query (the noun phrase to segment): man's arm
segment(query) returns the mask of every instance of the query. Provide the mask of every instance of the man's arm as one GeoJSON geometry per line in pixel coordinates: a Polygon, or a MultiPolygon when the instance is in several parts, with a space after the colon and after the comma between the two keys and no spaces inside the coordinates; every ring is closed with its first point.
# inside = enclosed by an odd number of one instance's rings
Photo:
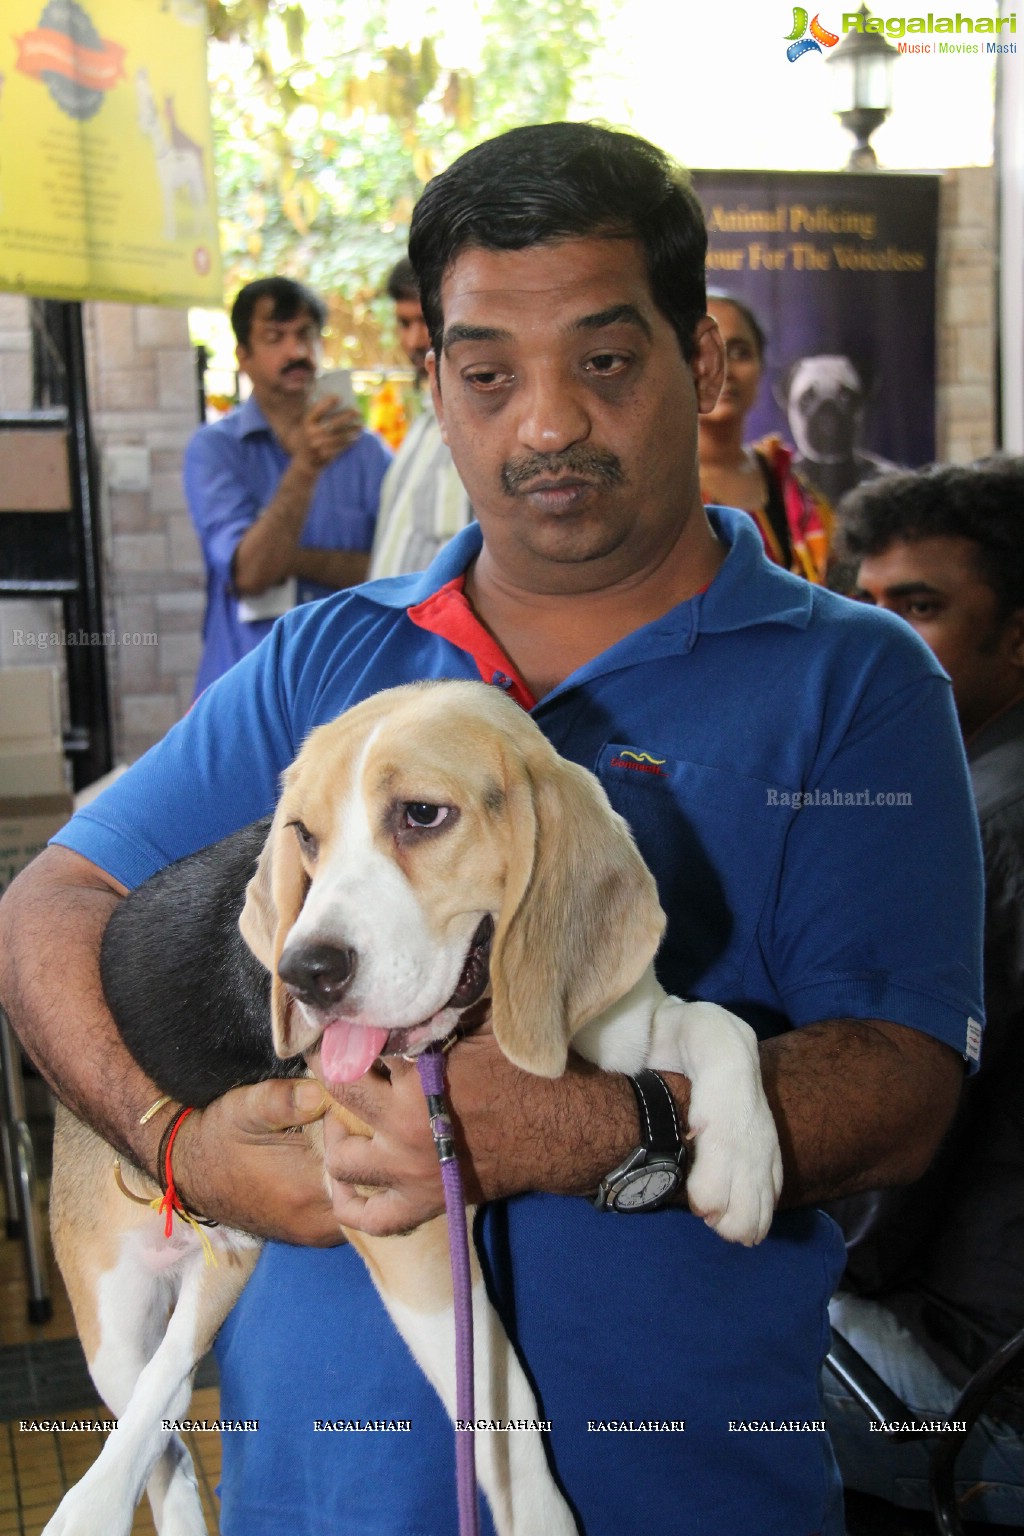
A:
{"type": "MultiPolygon", "coordinates": [[[[185,1199],[203,1214],[287,1241],[324,1244],[338,1239],[338,1222],[375,1233],[407,1230],[443,1208],[438,1168],[415,1067],[398,1060],[388,1077],[372,1073],[341,1096],[373,1130],[370,1139],[347,1135],[333,1116],[324,1121],[328,1166],[336,1185],[332,1218],[315,1161],[291,1129],[321,1117],[321,1092],[307,1083],[281,1081],[233,1091],[185,1121],[177,1144],[176,1171],[185,1199]],[[369,1199],[355,1192],[355,1184],[381,1187],[369,1199]]],[[[797,1205],[913,1180],[927,1167],[956,1105],[963,1065],[953,1050],[913,1030],[885,1022],[837,1021],[808,1026],[765,1043],[761,1053],[766,1089],[779,1127],[785,1170],[783,1205],[797,1205]]],[[[94,865],[66,849],[50,847],[18,877],[0,905],[0,995],[27,1049],[63,1101],[151,1173],[170,1108],[143,1127],[138,1120],[160,1092],[126,1052],[102,995],[97,959],[102,933],[124,888],[94,865]],[[53,935],[60,933],[60,965],[54,964],[53,935]]],[[[572,1057],[567,1074],[553,1082],[524,1073],[505,1060],[491,1036],[482,1032],[461,1043],[449,1057],[449,1076],[471,1199],[495,1198],[528,1190],[585,1195],[638,1141],[635,1101],[626,1079],[572,1057]]],[[[686,1078],[668,1077],[684,1118],[689,1100],[686,1078]]]]}
{"type": "MultiPolygon", "coordinates": [[[[168,1106],[143,1127],[139,1120],[161,1091],[138,1067],[124,1047],[103,997],[98,961],[102,933],[125,888],[95,865],[67,849],[55,846],[44,851],[14,882],[0,904],[0,998],[28,1052],[60,1098],[115,1147],[153,1174],[161,1136],[178,1106],[168,1106]]],[[[234,1091],[185,1121],[175,1150],[174,1171],[185,1201],[198,1212],[261,1234],[299,1243],[326,1245],[342,1239],[323,1190],[322,1171],[303,1138],[291,1132],[323,1115],[324,1097],[318,1085],[302,1081],[277,1081],[234,1091]]]]}
{"type": "Polygon", "coordinates": [[[784,1166],[783,1207],[809,1205],[861,1191],[910,1184],[925,1172],[949,1126],[958,1103],[965,1070],[963,1059],[953,1048],[913,1028],[885,1021],[848,1019],[809,1025],[769,1040],[761,1046],[762,1076],[779,1132],[784,1166]]]}
{"type": "MultiPolygon", "coordinates": [[[[907,1027],[882,1021],[838,1020],[807,1026],[767,1041],[760,1050],[765,1089],[778,1126],[784,1164],[783,1207],[806,1205],[862,1190],[912,1182],[926,1169],[955,1110],[964,1069],[952,1048],[907,1027]]],[[[448,1056],[449,1082],[470,1199],[491,1199],[531,1190],[574,1195],[589,1194],[639,1141],[635,1098],[625,1077],[605,1073],[573,1056],[563,1078],[548,1081],[522,1072],[506,1061],[489,1034],[480,1033],[459,1044],[448,1056]]],[[[388,1079],[372,1074],[337,1095],[373,1130],[372,1138],[350,1137],[332,1120],[326,1129],[328,1168],[335,1182],[334,1208],[339,1222],[375,1234],[409,1229],[444,1208],[440,1182],[415,1067],[399,1061],[388,1079]],[[380,1186],[380,1192],[365,1198],[356,1186],[380,1186]]],[[[685,1123],[689,1094],[688,1079],[666,1073],[685,1123]]]]}
{"type": "Polygon", "coordinates": [[[339,589],[360,584],[366,580],[370,561],[369,551],[353,550],[339,550],[301,547],[296,549],[291,572],[301,580],[339,589]]]}
{"type": "MultiPolygon", "coordinates": [[[[329,562],[313,560],[314,570],[298,568],[299,542],[322,471],[355,442],[363,430],[358,411],[337,411],[330,399],[316,403],[301,421],[286,446],[292,458],[273,497],[243,535],[235,551],[232,571],[235,590],[241,596],[254,596],[294,575],[339,587],[363,579],[368,556],[362,554],[362,566],[353,578],[349,576],[350,566],[343,561],[332,568],[329,562]],[[334,580],[329,572],[349,579],[334,580]]],[[[334,551],[304,551],[305,555],[330,556],[334,551]]],[[[341,552],[351,561],[350,552],[341,552]]]]}

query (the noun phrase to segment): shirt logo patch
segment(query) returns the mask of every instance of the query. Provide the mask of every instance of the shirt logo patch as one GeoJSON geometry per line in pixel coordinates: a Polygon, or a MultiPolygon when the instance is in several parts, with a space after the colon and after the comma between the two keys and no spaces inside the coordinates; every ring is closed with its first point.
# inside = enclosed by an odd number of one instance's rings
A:
{"type": "Polygon", "coordinates": [[[646,752],[637,752],[630,749],[623,749],[620,755],[612,758],[609,766],[648,773],[657,776],[665,776],[662,766],[667,760],[663,758],[657,758],[646,752]]]}

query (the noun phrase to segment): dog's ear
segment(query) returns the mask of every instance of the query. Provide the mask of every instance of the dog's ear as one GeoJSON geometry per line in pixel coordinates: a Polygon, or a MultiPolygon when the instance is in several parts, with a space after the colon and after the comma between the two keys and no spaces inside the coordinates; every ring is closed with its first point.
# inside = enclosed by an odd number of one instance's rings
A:
{"type": "Polygon", "coordinates": [[[245,902],[239,918],[239,928],[245,942],[260,962],[271,974],[271,1019],[273,1043],[279,1057],[287,1059],[296,1053],[290,1042],[289,1018],[293,1001],[277,975],[277,967],[287,936],[300,914],[308,887],[293,829],[287,822],[282,801],[275,814],[255,872],[247,885],[245,902]]]}
{"type": "Polygon", "coordinates": [[[491,952],[492,1024],[498,1044],[513,1063],[539,1076],[557,1077],[565,1070],[569,1041],[580,1028],[626,994],[642,975],[659,945],[665,922],[653,877],[639,854],[625,821],[614,812],[597,780],[583,768],[553,756],[528,771],[512,795],[514,841],[504,905],[499,916],[491,952]]]}
{"type": "Polygon", "coordinates": [[[258,859],[256,869],[246,887],[245,901],[237,923],[245,944],[268,971],[273,970],[273,956],[277,925],[277,913],[273,898],[272,883],[273,850],[278,825],[279,811],[273,819],[258,859]]]}

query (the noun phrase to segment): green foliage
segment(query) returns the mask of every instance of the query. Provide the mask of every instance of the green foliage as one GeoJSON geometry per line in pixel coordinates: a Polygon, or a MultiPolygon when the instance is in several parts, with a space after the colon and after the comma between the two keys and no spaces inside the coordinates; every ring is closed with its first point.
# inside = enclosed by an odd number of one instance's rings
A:
{"type": "Polygon", "coordinates": [[[602,38],[598,10],[591,0],[533,0],[525,6],[521,0],[491,0],[478,94],[480,118],[488,130],[481,138],[525,123],[564,120],[568,115],[575,90],[602,38]]]}
{"type": "Polygon", "coordinates": [[[514,125],[570,117],[574,94],[600,41],[600,19],[614,0],[475,0],[482,43],[477,71],[442,60],[457,56],[461,39],[443,36],[437,19],[423,11],[425,35],[413,42],[393,37],[385,0],[209,0],[211,102],[227,293],[255,275],[284,271],[333,296],[346,335],[341,349],[349,362],[366,362],[380,322],[388,327],[388,307],[377,298],[388,271],[405,247],[411,210],[426,180],[472,144],[514,125]]]}

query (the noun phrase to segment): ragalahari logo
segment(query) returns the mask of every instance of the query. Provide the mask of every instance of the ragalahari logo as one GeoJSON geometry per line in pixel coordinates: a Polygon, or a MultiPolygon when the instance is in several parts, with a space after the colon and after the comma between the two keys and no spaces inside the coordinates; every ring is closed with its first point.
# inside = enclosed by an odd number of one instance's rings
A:
{"type": "Polygon", "coordinates": [[[51,0],[43,9],[36,29],[15,39],[18,49],[16,69],[43,82],[59,108],[73,118],[83,121],[95,115],[104,101],[106,93],[123,77],[124,48],[116,43],[102,39],[83,7],[74,0],[51,0]]]}
{"type": "Polygon", "coordinates": [[[830,32],[821,25],[819,15],[815,15],[808,25],[808,11],[800,6],[793,6],[793,28],[785,39],[791,43],[786,52],[789,61],[794,62],[805,54],[813,51],[821,53],[822,49],[834,47],[839,41],[839,36],[830,32]]]}

